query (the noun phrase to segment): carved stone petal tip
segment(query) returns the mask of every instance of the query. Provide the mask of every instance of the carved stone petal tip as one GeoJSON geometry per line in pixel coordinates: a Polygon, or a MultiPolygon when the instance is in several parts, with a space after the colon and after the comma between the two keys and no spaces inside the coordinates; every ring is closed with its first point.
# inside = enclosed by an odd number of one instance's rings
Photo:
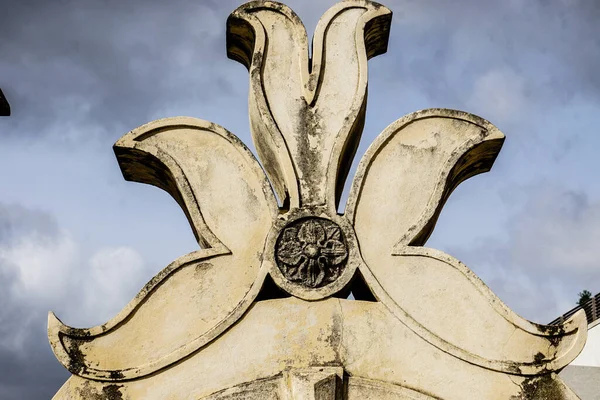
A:
{"type": "Polygon", "coordinates": [[[53,314],[49,314],[49,334],[52,347],[59,361],[75,374],[101,380],[121,380],[144,376],[181,359],[205,344],[237,320],[257,295],[265,275],[260,271],[262,247],[279,209],[263,170],[247,148],[234,136],[222,128],[209,122],[191,118],[179,117],[155,121],[130,132],[115,144],[115,152],[126,179],[152,184],[165,190],[174,197],[185,213],[203,249],[182,257],[164,269],[114,318],[106,324],[88,329],[73,329],[61,323],[53,314]],[[172,293],[177,293],[176,299],[165,303],[172,293]]]}
{"type": "Polygon", "coordinates": [[[366,102],[367,78],[367,59],[386,52],[392,12],[379,4],[368,1],[346,1],[335,5],[324,14],[316,28],[313,44],[313,54],[310,58],[307,35],[303,24],[293,11],[280,3],[268,2],[250,2],[237,9],[228,19],[227,44],[229,57],[246,65],[250,72],[250,93],[249,108],[252,134],[258,153],[279,197],[292,208],[304,205],[326,205],[335,210],[362,132],[366,102]]]}

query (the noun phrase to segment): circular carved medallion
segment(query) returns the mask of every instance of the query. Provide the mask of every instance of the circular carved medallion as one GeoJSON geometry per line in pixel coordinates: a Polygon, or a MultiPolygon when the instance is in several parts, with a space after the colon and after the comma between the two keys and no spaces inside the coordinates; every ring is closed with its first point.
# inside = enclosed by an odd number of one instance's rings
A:
{"type": "Polygon", "coordinates": [[[309,288],[316,288],[324,286],[336,280],[345,268],[348,256],[348,248],[342,229],[335,223],[327,219],[313,217],[296,220],[290,223],[282,230],[276,242],[275,255],[278,266],[284,277],[290,281],[309,288]]]}

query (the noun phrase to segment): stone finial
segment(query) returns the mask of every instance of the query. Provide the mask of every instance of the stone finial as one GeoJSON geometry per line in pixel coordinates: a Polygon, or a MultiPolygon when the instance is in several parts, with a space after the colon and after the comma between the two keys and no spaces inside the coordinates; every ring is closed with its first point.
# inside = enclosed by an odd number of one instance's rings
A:
{"type": "Polygon", "coordinates": [[[312,57],[309,57],[307,34],[301,21],[293,11],[283,4],[267,1],[253,1],[242,6],[232,13],[227,22],[227,48],[229,57],[244,64],[250,72],[250,93],[249,110],[252,136],[266,171],[280,199],[293,208],[304,206],[326,206],[335,211],[353,157],[362,132],[366,105],[367,79],[367,59],[386,53],[391,19],[390,10],[372,1],[344,1],[330,8],[319,21],[314,35],[312,57]]]}
{"type": "Polygon", "coordinates": [[[559,326],[541,326],[520,318],[462,263],[441,251],[424,247],[447,197],[463,180],[491,169],[505,136],[488,121],[460,111],[433,109],[416,112],[395,121],[379,135],[360,161],[343,215],[337,213],[341,190],[361,135],[366,104],[367,59],[386,51],[391,11],[371,1],[358,0],[341,2],[328,10],[317,26],[311,59],[304,27],[296,15],[283,4],[265,1],[247,3],[232,13],[227,24],[228,56],[246,65],[250,73],[249,121],[262,166],[235,136],[214,123],[182,116],[152,122],[127,133],[113,147],[125,179],[154,185],[170,193],[185,212],[201,249],[180,257],[155,276],[119,314],[105,324],[87,329],[68,328],[50,312],[48,334],[58,360],[73,374],[54,399],[400,399],[573,399],[577,398],[554,373],[569,364],[581,350],[586,340],[586,319],[581,311],[559,326]],[[346,299],[351,292],[357,301],[346,299]]]}

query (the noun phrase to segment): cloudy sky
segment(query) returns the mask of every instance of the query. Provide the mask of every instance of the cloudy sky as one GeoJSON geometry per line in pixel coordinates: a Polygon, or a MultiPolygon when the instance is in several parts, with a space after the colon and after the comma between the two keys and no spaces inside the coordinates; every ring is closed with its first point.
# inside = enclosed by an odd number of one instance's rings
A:
{"type": "MultiPolygon", "coordinates": [[[[184,216],[174,200],[157,188],[123,181],[111,145],[128,130],[159,117],[187,115],[210,120],[226,127],[251,146],[247,115],[248,76],[244,67],[225,58],[225,20],[240,0],[105,1],[79,0],[0,0],[0,86],[11,103],[13,115],[0,121],[0,399],[49,399],[69,376],[51,354],[45,333],[47,311],[52,310],[70,326],[85,327],[101,323],[115,315],[152,276],[174,259],[198,247],[184,216]]],[[[469,111],[490,120],[508,136],[493,171],[462,184],[450,199],[428,245],[444,250],[464,261],[513,309],[530,320],[546,323],[573,307],[581,290],[600,291],[600,183],[597,177],[600,169],[600,39],[600,4],[595,0],[458,0],[390,0],[385,4],[395,12],[388,53],[370,61],[369,101],[365,131],[357,160],[381,129],[403,115],[422,108],[445,107],[469,111]]],[[[288,0],[288,4],[301,16],[311,34],[320,16],[334,0],[288,0]]]]}

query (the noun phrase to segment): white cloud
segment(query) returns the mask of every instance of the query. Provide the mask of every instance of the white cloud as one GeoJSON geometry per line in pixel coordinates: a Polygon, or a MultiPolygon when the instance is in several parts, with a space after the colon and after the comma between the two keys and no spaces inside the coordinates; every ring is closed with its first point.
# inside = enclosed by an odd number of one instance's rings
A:
{"type": "Polygon", "coordinates": [[[117,247],[115,248],[105,248],[96,252],[89,260],[89,272],[82,282],[85,301],[83,309],[87,311],[84,318],[78,315],[78,320],[92,324],[103,323],[114,316],[142,287],[140,283],[142,278],[146,276],[148,272],[144,269],[144,261],[138,252],[131,248],[125,247],[117,247]],[[86,316],[91,314],[93,315],[93,319],[86,316]]]}
{"type": "Polygon", "coordinates": [[[17,352],[26,346],[30,331],[41,332],[45,331],[46,320],[45,315],[52,310],[67,323],[81,327],[103,323],[115,315],[126,303],[130,301],[146,282],[152,273],[146,269],[144,261],[137,251],[128,247],[107,247],[99,249],[91,254],[85,254],[75,239],[67,232],[63,231],[40,233],[38,229],[30,229],[19,237],[0,241],[0,275],[4,278],[0,292],[0,301],[9,308],[0,313],[0,320],[7,325],[0,329],[0,346],[17,352]]]}
{"type": "Polygon", "coordinates": [[[74,261],[79,257],[76,244],[68,234],[61,232],[58,237],[51,237],[35,233],[22,237],[11,243],[0,246],[0,266],[7,268],[13,268],[16,274],[11,286],[11,294],[23,301],[41,303],[59,298],[68,291],[68,286],[74,265],[74,261]]]}
{"type": "Polygon", "coordinates": [[[515,211],[508,221],[504,240],[493,237],[484,238],[470,248],[455,248],[450,252],[464,261],[513,309],[526,317],[538,322],[547,323],[575,306],[578,292],[586,288],[596,294],[600,289],[600,247],[596,244],[600,234],[600,201],[590,199],[583,194],[549,184],[538,184],[521,189],[525,200],[515,211]]]}
{"type": "MultiPolygon", "coordinates": [[[[566,271],[573,275],[585,275],[589,273],[600,273],[600,250],[597,245],[600,234],[600,202],[591,201],[583,194],[546,186],[536,190],[518,219],[512,220],[513,242],[513,257],[522,263],[536,265],[550,273],[566,271]]],[[[597,282],[600,291],[600,278],[597,282]]]]}
{"type": "Polygon", "coordinates": [[[528,102],[525,95],[524,79],[508,67],[490,69],[475,80],[473,90],[467,103],[468,107],[474,111],[477,115],[484,115],[491,120],[507,121],[518,119],[525,113],[528,102]]]}

